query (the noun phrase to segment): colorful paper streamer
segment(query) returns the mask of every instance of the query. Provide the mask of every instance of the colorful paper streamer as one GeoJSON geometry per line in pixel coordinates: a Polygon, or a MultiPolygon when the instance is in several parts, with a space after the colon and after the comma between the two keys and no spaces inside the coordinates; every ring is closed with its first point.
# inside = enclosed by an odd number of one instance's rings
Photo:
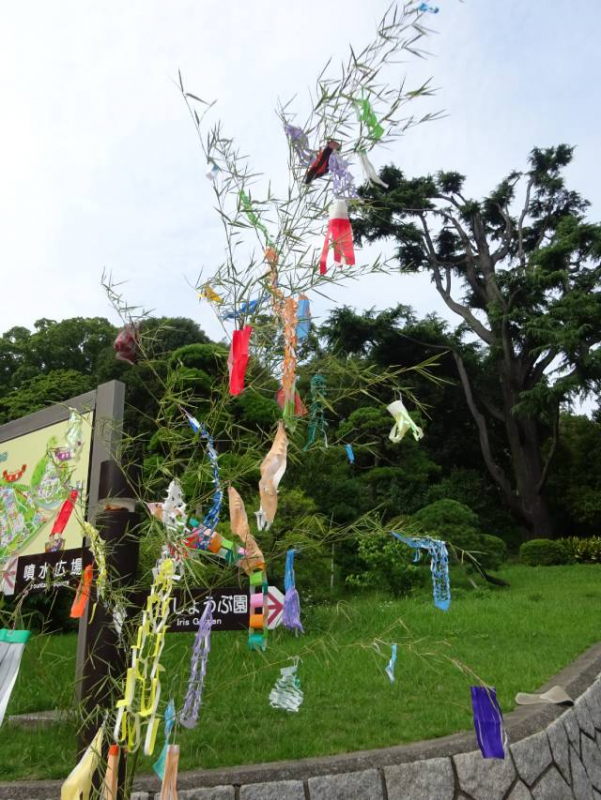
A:
{"type": "Polygon", "coordinates": [[[330,247],[333,251],[334,261],[335,266],[342,266],[343,261],[347,266],[355,265],[355,258],[352,229],[349,219],[347,205],[344,200],[338,199],[331,204],[329,212],[329,220],[319,265],[320,274],[325,275],[327,271],[327,258],[330,247]]]}
{"type": "Polygon", "coordinates": [[[496,690],[490,687],[478,686],[471,686],[471,695],[474,726],[479,747],[484,758],[504,759],[507,739],[504,727],[502,713],[496,697],[496,690]]]}
{"type": "Polygon", "coordinates": [[[431,558],[431,570],[434,602],[437,607],[444,611],[448,611],[451,601],[451,594],[449,574],[448,555],[445,541],[428,538],[409,537],[391,530],[393,536],[416,550],[414,561],[420,561],[420,550],[426,550],[431,558]]]}
{"type": "Polygon", "coordinates": [[[190,666],[190,671],[184,705],[179,717],[179,723],[190,730],[196,726],[199,715],[210,647],[210,643],[213,620],[212,605],[209,597],[200,620],[193,647],[190,666]]]}
{"type": "Polygon", "coordinates": [[[300,598],[295,583],[294,565],[295,549],[291,547],[287,552],[286,556],[285,575],[285,591],[284,604],[282,618],[282,624],[288,629],[296,632],[305,633],[300,618],[300,598]]]}
{"type": "Polygon", "coordinates": [[[298,712],[303,700],[303,693],[301,687],[300,680],[297,675],[298,663],[298,659],[296,659],[294,665],[280,669],[280,676],[270,693],[269,698],[271,707],[291,712],[298,712]]]}

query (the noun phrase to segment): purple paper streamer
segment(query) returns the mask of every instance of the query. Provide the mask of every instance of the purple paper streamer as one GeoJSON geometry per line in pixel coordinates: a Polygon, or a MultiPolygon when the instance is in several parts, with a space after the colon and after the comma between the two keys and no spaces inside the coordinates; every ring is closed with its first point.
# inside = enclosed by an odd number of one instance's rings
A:
{"type": "Polygon", "coordinates": [[[201,617],[192,652],[189,677],[184,705],[179,717],[179,723],[190,730],[196,726],[199,715],[208,656],[210,649],[210,638],[213,621],[212,604],[212,599],[208,598],[204,611],[201,617]]]}
{"type": "Polygon", "coordinates": [[[345,198],[358,198],[357,190],[354,182],[354,178],[348,169],[348,162],[335,152],[331,153],[329,161],[329,170],[332,175],[334,193],[336,197],[345,198]]]}
{"type": "Polygon", "coordinates": [[[282,624],[288,629],[303,633],[305,632],[300,619],[300,599],[295,586],[294,566],[294,558],[295,552],[294,548],[290,548],[287,552],[286,558],[285,575],[285,591],[284,604],[282,618],[282,624]]]}
{"type": "Polygon", "coordinates": [[[496,696],[495,688],[488,688],[481,686],[471,686],[471,694],[474,725],[479,747],[484,758],[492,758],[505,759],[505,734],[502,715],[496,696]]]}
{"type": "Polygon", "coordinates": [[[310,150],[307,137],[300,127],[285,123],[284,128],[286,134],[290,140],[292,147],[303,166],[308,166],[313,158],[314,153],[310,150]]]}

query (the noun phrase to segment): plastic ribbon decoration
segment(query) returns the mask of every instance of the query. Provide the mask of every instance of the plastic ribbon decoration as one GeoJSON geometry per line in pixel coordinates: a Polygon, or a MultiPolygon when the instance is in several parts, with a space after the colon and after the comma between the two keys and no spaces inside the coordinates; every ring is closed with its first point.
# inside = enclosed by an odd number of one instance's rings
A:
{"type": "Polygon", "coordinates": [[[224,321],[237,319],[242,316],[253,314],[260,303],[262,303],[266,296],[261,296],[261,297],[242,303],[238,309],[235,309],[225,314],[221,315],[221,319],[224,321]]]}
{"type": "Polygon", "coordinates": [[[397,644],[395,643],[391,645],[391,657],[386,667],[385,671],[392,684],[395,680],[395,674],[394,674],[397,657],[397,644]]]}
{"type": "Polygon", "coordinates": [[[244,389],[245,375],[249,357],[249,342],[252,331],[252,327],[247,325],[241,330],[233,330],[231,347],[228,359],[229,379],[229,390],[231,395],[236,396],[240,394],[244,389]]]}
{"type": "Polygon", "coordinates": [[[310,416],[308,428],[308,437],[304,448],[305,452],[315,442],[318,432],[323,438],[325,447],[327,447],[327,432],[326,434],[327,422],[325,419],[324,406],[324,399],[326,392],[326,383],[325,379],[322,375],[318,374],[311,379],[311,392],[312,400],[310,408],[310,416]]]}
{"type": "Polygon", "coordinates": [[[332,247],[334,254],[334,262],[336,266],[342,266],[343,259],[346,265],[355,265],[355,257],[352,230],[348,215],[347,203],[343,200],[336,200],[330,205],[328,226],[319,265],[320,274],[325,275],[327,271],[327,257],[329,248],[332,247]]]}
{"type": "Polygon", "coordinates": [[[300,345],[308,338],[311,325],[310,300],[303,294],[299,295],[297,310],[297,319],[296,334],[297,344],[300,345]]]}
{"type": "Polygon", "coordinates": [[[495,689],[482,686],[471,686],[471,695],[474,726],[479,747],[484,758],[493,758],[504,759],[507,740],[501,710],[498,703],[495,689]]]}
{"type": "Polygon", "coordinates": [[[218,293],[214,291],[210,285],[207,284],[199,290],[199,299],[205,299],[212,303],[219,304],[223,303],[223,299],[218,293]]]}
{"type": "Polygon", "coordinates": [[[242,190],[239,193],[240,202],[242,207],[246,213],[249,220],[255,229],[259,230],[263,233],[267,245],[273,246],[273,241],[270,236],[267,229],[253,210],[252,203],[248,195],[242,190]]]}
{"type": "Polygon", "coordinates": [[[340,149],[340,143],[335,140],[329,140],[326,146],[315,157],[311,163],[306,173],[305,180],[305,184],[310,184],[315,178],[322,177],[329,172],[329,162],[331,157],[334,152],[340,149]]]}
{"type": "Polygon", "coordinates": [[[210,649],[210,642],[213,619],[211,597],[206,602],[203,613],[200,620],[193,647],[190,666],[190,671],[184,705],[179,717],[179,721],[184,727],[191,729],[195,727],[198,720],[206,671],[207,662],[210,649]]]}
{"type": "Polygon", "coordinates": [[[354,464],[355,458],[353,449],[351,444],[347,443],[346,445],[345,443],[345,450],[350,464],[354,464]]]}
{"type": "Polygon", "coordinates": [[[30,632],[26,630],[16,630],[0,629],[0,725],[2,725],[8,704],[17,679],[24,648],[30,636],[30,632]]]}
{"type": "Polygon", "coordinates": [[[285,472],[287,464],[287,453],[288,441],[283,422],[281,420],[278,424],[278,429],[271,448],[260,467],[261,479],[259,483],[260,503],[260,510],[256,512],[257,526],[260,531],[269,529],[274,520],[276,514],[278,501],[278,486],[285,472]]]}
{"type": "Polygon", "coordinates": [[[170,737],[176,720],[176,714],[174,701],[170,700],[165,711],[164,719],[165,723],[165,742],[163,748],[159,757],[153,765],[153,770],[160,780],[163,781],[166,760],[170,737]]]}
{"type": "Polygon", "coordinates": [[[100,764],[102,748],[103,734],[103,727],[101,727],[96,734],[92,742],[87,749],[79,762],[66,779],[61,788],[61,800],[89,800],[92,787],[92,783],[93,777],[100,764]]]}
{"type": "Polygon", "coordinates": [[[365,125],[368,131],[369,138],[373,141],[379,141],[384,134],[384,129],[378,120],[374,111],[371,105],[365,97],[355,100],[355,104],[359,121],[365,125]]]}
{"type": "Polygon", "coordinates": [[[439,13],[439,7],[429,5],[423,1],[418,8],[417,11],[421,13],[430,13],[435,14],[439,13]]]}
{"type": "Polygon", "coordinates": [[[97,574],[96,581],[96,592],[98,599],[105,600],[105,595],[107,583],[106,549],[104,540],[101,538],[97,529],[87,521],[82,521],[83,534],[89,538],[90,542],[90,548],[93,556],[97,574]]]}
{"type": "Polygon", "coordinates": [[[308,166],[313,156],[312,150],[310,149],[307,136],[300,127],[285,123],[284,126],[285,133],[289,140],[292,148],[298,158],[301,165],[308,166]]]}
{"type": "Polygon", "coordinates": [[[131,365],[135,365],[139,351],[138,338],[138,326],[134,323],[127,323],[117,336],[114,343],[114,347],[116,359],[123,361],[131,365]]]}
{"type": "Polygon", "coordinates": [[[83,617],[91,594],[93,579],[93,566],[90,564],[85,567],[79,583],[70,613],[70,618],[79,618],[83,617]]]}
{"type": "Polygon", "coordinates": [[[369,159],[365,150],[359,150],[358,153],[360,161],[366,180],[368,184],[376,184],[386,189],[390,187],[380,178],[375,168],[369,159]]]}
{"type": "Polygon", "coordinates": [[[128,751],[133,752],[139,748],[141,736],[141,727],[143,723],[147,725],[144,746],[144,755],[153,754],[159,723],[157,712],[161,689],[160,678],[161,667],[160,659],[164,645],[173,584],[176,579],[174,559],[166,558],[153,571],[154,579],[138,629],[136,645],[131,647],[131,665],[127,671],[124,697],[117,702],[117,713],[113,738],[118,742],[127,742],[128,751]]]}
{"type": "Polygon", "coordinates": [[[300,618],[300,598],[295,586],[294,561],[295,552],[294,548],[290,548],[287,552],[286,556],[285,577],[285,593],[282,619],[282,623],[288,630],[295,630],[298,636],[298,632],[305,633],[300,618]]]}
{"type": "Polygon", "coordinates": [[[270,703],[271,707],[297,713],[303,701],[303,694],[297,672],[299,659],[296,657],[295,662],[292,666],[280,669],[280,676],[277,681],[269,696],[270,703]]]}
{"type": "Polygon", "coordinates": [[[353,176],[348,169],[349,163],[345,160],[337,153],[333,152],[330,157],[328,166],[333,180],[333,191],[336,198],[345,198],[349,199],[358,197],[358,195],[353,176]]]}
{"type": "Polygon", "coordinates": [[[434,602],[437,607],[444,611],[448,610],[451,600],[448,559],[448,552],[444,541],[428,538],[416,538],[407,536],[391,531],[392,536],[416,550],[413,562],[419,562],[421,555],[419,551],[422,549],[427,551],[431,557],[431,566],[433,593],[434,602]]]}
{"type": "Polygon", "coordinates": [[[287,297],[282,310],[282,319],[284,327],[284,360],[282,368],[282,385],[284,406],[283,411],[283,419],[286,427],[293,431],[296,425],[296,392],[295,388],[296,374],[296,351],[297,341],[296,337],[297,319],[297,302],[291,297],[287,297]]]}
{"type": "Polygon", "coordinates": [[[180,751],[179,745],[171,744],[168,747],[165,767],[160,796],[160,800],[178,800],[177,785],[179,757],[180,751]]]}
{"type": "Polygon", "coordinates": [[[120,750],[118,745],[114,744],[109,747],[107,762],[107,766],[104,777],[101,800],[117,800],[118,786],[118,769],[120,750]]]}
{"type": "Polygon", "coordinates": [[[404,437],[407,432],[411,431],[416,441],[419,441],[424,435],[422,429],[414,423],[404,405],[402,398],[387,406],[388,412],[393,416],[395,423],[390,431],[389,438],[393,443],[399,443],[404,437]]]}

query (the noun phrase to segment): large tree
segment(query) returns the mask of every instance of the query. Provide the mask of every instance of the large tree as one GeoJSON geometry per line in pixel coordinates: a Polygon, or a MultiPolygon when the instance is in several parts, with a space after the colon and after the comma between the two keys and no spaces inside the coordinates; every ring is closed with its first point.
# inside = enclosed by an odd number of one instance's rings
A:
{"type": "Polygon", "coordinates": [[[460,321],[457,340],[476,340],[488,380],[473,381],[461,347],[450,345],[468,406],[477,427],[484,462],[508,506],[525,527],[528,536],[552,536],[553,527],[545,490],[559,434],[560,405],[599,387],[601,376],[600,342],[601,338],[601,226],[585,221],[588,202],[577,193],[566,188],[563,172],[572,159],[573,148],[562,146],[532,150],[526,173],[513,172],[480,202],[468,198],[464,190],[465,177],[455,172],[440,172],[434,177],[407,178],[395,167],[384,168],[382,176],[390,188],[386,193],[374,186],[362,190],[368,202],[357,225],[358,236],[371,241],[387,237],[398,242],[398,258],[403,270],[428,270],[436,290],[460,321]],[[490,426],[501,423],[510,460],[491,444],[490,426]]]}

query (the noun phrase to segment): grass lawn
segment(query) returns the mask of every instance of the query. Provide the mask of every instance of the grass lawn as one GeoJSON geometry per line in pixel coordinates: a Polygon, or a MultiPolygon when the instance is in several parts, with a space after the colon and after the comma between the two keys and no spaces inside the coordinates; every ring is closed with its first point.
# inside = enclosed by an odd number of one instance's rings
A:
{"type": "MultiPolygon", "coordinates": [[[[512,583],[510,589],[469,590],[461,574],[452,575],[453,601],[447,614],[434,607],[429,594],[399,601],[375,597],[356,597],[335,606],[308,607],[303,615],[307,635],[297,638],[281,628],[270,636],[266,654],[248,653],[244,633],[226,633],[213,636],[201,717],[195,731],[178,731],[177,740],[181,745],[180,770],[315,756],[406,743],[472,728],[469,685],[477,681],[451,661],[456,658],[487,683],[496,686],[503,711],[513,710],[516,691],[532,691],[598,640],[601,605],[601,568],[595,564],[532,569],[514,564],[498,573],[512,583]],[[297,714],[273,710],[267,697],[287,658],[299,654],[302,659],[299,672],[306,700],[297,714]],[[395,683],[391,685],[384,672],[391,648],[383,644],[381,657],[368,645],[374,640],[399,643],[395,683]]],[[[75,636],[31,637],[7,714],[69,706],[73,691],[75,636]]],[[[75,724],[69,721],[53,728],[30,731],[5,723],[0,733],[0,779],[64,778],[73,766],[75,724]]],[[[179,710],[185,689],[193,634],[169,635],[163,661],[166,668],[162,699],[174,696],[179,710]]],[[[161,730],[154,759],[141,758],[141,771],[149,771],[163,744],[161,730]]]]}

